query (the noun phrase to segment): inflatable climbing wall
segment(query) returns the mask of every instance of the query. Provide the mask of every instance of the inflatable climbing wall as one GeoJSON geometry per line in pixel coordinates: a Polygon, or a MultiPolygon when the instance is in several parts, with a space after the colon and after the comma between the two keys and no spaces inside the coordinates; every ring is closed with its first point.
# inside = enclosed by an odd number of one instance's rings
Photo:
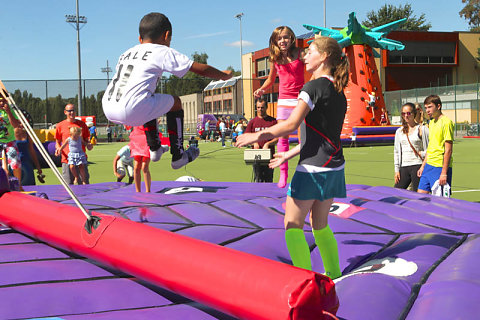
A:
{"type": "MultiPolygon", "coordinates": [[[[381,125],[382,117],[385,111],[385,103],[383,98],[381,85],[373,54],[372,48],[366,45],[352,45],[345,48],[345,52],[350,62],[350,81],[344,92],[347,99],[347,111],[342,132],[342,135],[350,136],[352,132],[352,127],[359,126],[377,126],[381,125]]],[[[384,124],[390,124],[387,116],[384,124]]]]}

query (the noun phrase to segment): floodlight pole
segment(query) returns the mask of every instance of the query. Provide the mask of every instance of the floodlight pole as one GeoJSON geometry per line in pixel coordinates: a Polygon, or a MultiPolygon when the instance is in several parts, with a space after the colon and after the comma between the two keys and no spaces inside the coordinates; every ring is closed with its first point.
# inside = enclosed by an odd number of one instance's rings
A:
{"type": "Polygon", "coordinates": [[[76,0],[76,15],[66,15],[66,23],[75,23],[74,27],[77,32],[77,46],[78,68],[78,115],[81,116],[82,114],[82,91],[81,68],[81,61],[80,38],[80,24],[83,23],[83,24],[87,23],[87,18],[84,16],[79,16],[79,2],[80,1],[76,0]]]}
{"type": "Polygon", "coordinates": [[[108,60],[107,59],[107,63],[106,67],[101,68],[101,70],[102,72],[107,74],[107,86],[109,82],[109,73],[113,71],[112,70],[109,66],[108,60]]]}
{"type": "Polygon", "coordinates": [[[326,0],[324,0],[324,28],[326,28],[326,0]]]}
{"type": "Polygon", "coordinates": [[[242,115],[244,113],[243,98],[243,50],[242,31],[242,18],[244,14],[245,13],[240,13],[234,16],[234,17],[238,19],[240,23],[240,49],[241,69],[241,79],[240,77],[242,90],[241,93],[241,111],[242,115]]]}

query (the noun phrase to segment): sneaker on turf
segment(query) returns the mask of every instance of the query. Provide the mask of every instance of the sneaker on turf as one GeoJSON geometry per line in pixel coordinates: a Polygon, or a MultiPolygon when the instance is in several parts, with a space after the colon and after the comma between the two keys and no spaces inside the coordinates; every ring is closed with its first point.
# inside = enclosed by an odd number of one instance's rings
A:
{"type": "Polygon", "coordinates": [[[155,151],[149,150],[150,152],[150,160],[153,162],[159,161],[164,152],[168,152],[169,148],[169,146],[165,145],[161,145],[160,148],[155,151]]]}
{"type": "Polygon", "coordinates": [[[185,151],[184,151],[181,158],[175,161],[172,161],[171,165],[173,169],[178,169],[182,167],[196,159],[199,155],[200,151],[197,147],[193,146],[191,146],[185,151]]]}

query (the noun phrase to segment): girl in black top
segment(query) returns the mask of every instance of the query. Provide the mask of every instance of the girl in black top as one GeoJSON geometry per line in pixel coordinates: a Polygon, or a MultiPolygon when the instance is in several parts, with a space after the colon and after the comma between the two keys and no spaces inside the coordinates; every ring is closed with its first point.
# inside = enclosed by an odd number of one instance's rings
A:
{"type": "Polygon", "coordinates": [[[305,58],[306,69],[313,74],[312,80],[305,85],[300,92],[297,106],[287,120],[260,132],[240,135],[235,146],[241,147],[262,140],[268,140],[290,133],[301,125],[301,144],[289,151],[277,154],[270,164],[271,167],[276,167],[300,153],[299,162],[287,194],[285,215],[286,241],[289,253],[295,266],[311,270],[310,251],[303,232],[304,222],[307,214],[311,211],[310,220],[315,240],[321,254],[326,275],[334,279],[341,276],[338,255],[337,243],[328,223],[328,215],[334,197],[346,197],[344,166],[345,161],[343,155],[340,136],[347,107],[347,103],[343,91],[348,83],[349,66],[348,60],[336,40],[328,37],[315,38],[311,44],[305,58]]]}

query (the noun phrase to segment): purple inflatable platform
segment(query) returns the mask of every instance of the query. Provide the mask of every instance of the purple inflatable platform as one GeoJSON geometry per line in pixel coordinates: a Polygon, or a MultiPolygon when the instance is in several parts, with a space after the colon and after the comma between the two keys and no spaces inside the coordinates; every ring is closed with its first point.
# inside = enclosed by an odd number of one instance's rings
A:
{"type": "MultiPolygon", "coordinates": [[[[338,242],[341,266],[344,276],[336,281],[336,289],[341,303],[337,315],[340,319],[472,319],[480,315],[480,204],[458,200],[433,197],[387,187],[373,187],[362,185],[348,185],[348,198],[336,200],[332,208],[330,223],[338,242]]],[[[57,249],[5,227],[0,228],[0,319],[38,318],[75,319],[233,319],[227,315],[79,256],[57,249]]],[[[213,182],[153,182],[151,194],[135,193],[133,187],[120,183],[107,183],[85,186],[72,186],[86,208],[120,217],[286,263],[291,263],[284,241],[283,221],[285,192],[272,184],[213,182]]],[[[35,186],[28,190],[46,193],[51,200],[74,205],[61,186],[35,186]]],[[[312,252],[313,271],[324,272],[322,263],[308,224],[305,229],[312,252]]]]}

